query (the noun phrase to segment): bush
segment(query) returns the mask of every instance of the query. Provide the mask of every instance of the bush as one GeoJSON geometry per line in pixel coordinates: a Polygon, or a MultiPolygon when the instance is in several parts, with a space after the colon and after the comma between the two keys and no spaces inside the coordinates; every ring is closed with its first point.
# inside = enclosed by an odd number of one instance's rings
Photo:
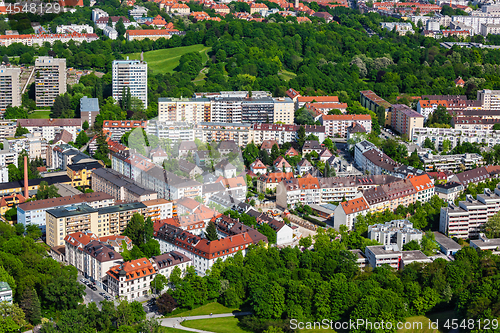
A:
{"type": "Polygon", "coordinates": [[[326,227],[327,225],[326,223],[318,220],[309,216],[305,215],[302,218],[317,225],[322,227],[326,227]]]}
{"type": "Polygon", "coordinates": [[[156,301],[156,302],[159,312],[163,314],[171,313],[177,306],[177,302],[176,301],[170,294],[166,293],[163,293],[156,301]]]}

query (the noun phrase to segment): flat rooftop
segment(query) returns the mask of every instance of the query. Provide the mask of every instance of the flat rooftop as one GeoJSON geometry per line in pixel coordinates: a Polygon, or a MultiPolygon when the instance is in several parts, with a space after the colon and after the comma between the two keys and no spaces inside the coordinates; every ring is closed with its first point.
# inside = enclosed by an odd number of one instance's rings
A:
{"type": "Polygon", "coordinates": [[[455,250],[453,249],[459,250],[462,248],[459,244],[452,239],[439,232],[434,232],[436,242],[442,246],[449,250],[455,250]]]}

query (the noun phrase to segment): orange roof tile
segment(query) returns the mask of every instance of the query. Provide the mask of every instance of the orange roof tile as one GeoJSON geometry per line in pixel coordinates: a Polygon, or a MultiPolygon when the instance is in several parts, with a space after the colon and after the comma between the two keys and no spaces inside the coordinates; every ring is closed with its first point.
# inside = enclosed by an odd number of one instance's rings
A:
{"type": "Polygon", "coordinates": [[[354,199],[344,202],[342,202],[341,205],[346,215],[355,213],[363,211],[369,209],[368,203],[366,202],[365,198],[361,197],[359,198],[354,199]]]}

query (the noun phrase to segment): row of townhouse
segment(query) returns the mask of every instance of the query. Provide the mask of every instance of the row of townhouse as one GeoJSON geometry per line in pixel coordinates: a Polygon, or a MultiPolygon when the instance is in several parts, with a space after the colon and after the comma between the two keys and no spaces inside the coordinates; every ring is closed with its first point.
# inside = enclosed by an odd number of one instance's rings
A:
{"type": "Polygon", "coordinates": [[[341,203],[335,210],[334,226],[338,230],[341,225],[346,225],[349,231],[353,229],[357,215],[365,215],[369,212],[381,212],[387,210],[393,211],[400,205],[407,207],[417,201],[424,203],[429,201],[435,193],[435,189],[434,184],[427,174],[417,176],[410,175],[408,178],[395,181],[365,190],[360,197],[349,200],[341,203]]]}
{"type": "Polygon", "coordinates": [[[452,149],[460,143],[466,143],[464,142],[484,144],[489,147],[492,147],[500,143],[500,133],[491,129],[476,129],[466,128],[462,129],[448,128],[432,128],[423,127],[419,128],[414,128],[412,133],[411,140],[418,145],[422,146],[427,138],[433,143],[435,144],[436,148],[440,148],[445,140],[449,141],[450,145],[450,149],[452,149]]]}
{"type": "Polygon", "coordinates": [[[46,229],[46,241],[48,245],[52,247],[62,245],[65,236],[75,232],[81,232],[89,230],[99,236],[117,235],[122,234],[134,214],[138,213],[142,215],[149,216],[156,220],[173,216],[173,212],[172,203],[163,199],[161,200],[152,200],[94,208],[85,203],[77,204],[50,209],[45,211],[46,229]]]}
{"type": "MultiPolygon", "coordinates": [[[[313,204],[323,204],[331,202],[340,202],[344,200],[349,200],[361,197],[363,192],[378,186],[391,184],[399,180],[399,178],[384,175],[364,176],[331,177],[327,178],[318,178],[314,177],[310,174],[300,178],[283,178],[278,184],[276,188],[276,202],[278,206],[283,208],[294,207],[298,204],[308,205],[313,204]]],[[[263,187],[268,177],[261,176],[258,181],[258,186],[263,187]]],[[[282,176],[285,175],[277,173],[278,174],[271,174],[271,177],[282,176]]],[[[270,178],[273,181],[277,178],[270,178]]]]}
{"type": "Polygon", "coordinates": [[[132,300],[147,295],[150,290],[154,288],[151,282],[157,274],[161,274],[168,278],[175,267],[180,268],[183,277],[192,260],[180,253],[173,251],[149,258],[142,258],[125,262],[121,254],[124,250],[122,243],[126,244],[125,248],[131,250],[133,244],[127,236],[119,236],[98,237],[90,231],[71,233],[65,237],[64,252],[64,261],[68,264],[73,266],[86,278],[114,296],[128,300],[132,300]]]}

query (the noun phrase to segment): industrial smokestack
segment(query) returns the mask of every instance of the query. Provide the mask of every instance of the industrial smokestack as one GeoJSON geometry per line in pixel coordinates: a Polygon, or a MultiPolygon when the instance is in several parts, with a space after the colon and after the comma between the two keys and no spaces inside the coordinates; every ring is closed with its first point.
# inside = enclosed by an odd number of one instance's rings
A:
{"type": "Polygon", "coordinates": [[[27,156],[24,156],[24,195],[27,200],[29,196],[28,187],[28,169],[27,156]]]}

